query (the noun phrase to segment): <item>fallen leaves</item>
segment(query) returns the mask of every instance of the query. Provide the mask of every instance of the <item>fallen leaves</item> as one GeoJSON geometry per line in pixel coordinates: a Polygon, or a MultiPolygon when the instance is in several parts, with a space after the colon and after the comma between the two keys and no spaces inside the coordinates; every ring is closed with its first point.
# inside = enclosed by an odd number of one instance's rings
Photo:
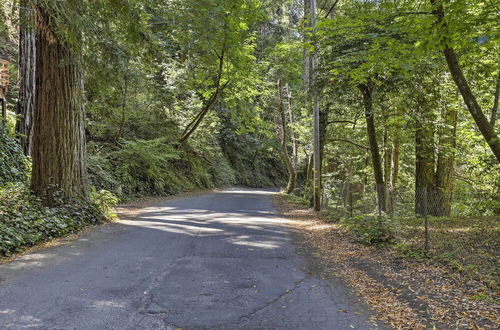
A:
{"type": "Polygon", "coordinates": [[[493,329],[500,328],[499,313],[499,306],[493,302],[469,298],[477,295],[483,287],[480,282],[464,278],[449,269],[432,263],[407,260],[400,258],[389,250],[359,244],[351,237],[350,233],[335,224],[325,223],[317,213],[302,206],[285,201],[281,196],[274,195],[274,206],[287,218],[292,220],[291,225],[296,228],[307,245],[316,249],[310,256],[319,262],[330,274],[343,280],[364,300],[369,303],[377,313],[377,317],[396,329],[453,328],[468,329],[493,329]]]}

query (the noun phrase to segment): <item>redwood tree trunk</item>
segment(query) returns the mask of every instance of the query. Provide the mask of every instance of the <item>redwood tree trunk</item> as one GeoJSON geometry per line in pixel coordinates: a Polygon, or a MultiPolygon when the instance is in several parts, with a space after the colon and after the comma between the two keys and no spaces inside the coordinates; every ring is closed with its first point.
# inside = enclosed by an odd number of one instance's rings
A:
{"type": "Polygon", "coordinates": [[[36,195],[42,198],[45,205],[54,205],[56,193],[61,192],[64,197],[87,197],[85,153],[83,90],[83,85],[78,56],[60,38],[55,32],[57,26],[54,18],[37,5],[36,10],[36,83],[35,111],[33,134],[33,152],[32,187],[36,195]]]}
{"type": "Polygon", "coordinates": [[[386,211],[386,189],[384,179],[382,163],[377,140],[374,118],[372,95],[372,87],[365,84],[361,84],[358,86],[363,96],[365,112],[365,117],[367,125],[367,131],[372,159],[372,164],[376,186],[378,210],[382,211],[386,211]]]}
{"type": "Polygon", "coordinates": [[[25,155],[32,155],[33,123],[35,104],[35,73],[36,69],[35,26],[35,17],[33,8],[30,0],[20,0],[20,9],[19,54],[19,95],[17,107],[17,113],[19,118],[16,124],[16,132],[18,136],[25,155]]]}

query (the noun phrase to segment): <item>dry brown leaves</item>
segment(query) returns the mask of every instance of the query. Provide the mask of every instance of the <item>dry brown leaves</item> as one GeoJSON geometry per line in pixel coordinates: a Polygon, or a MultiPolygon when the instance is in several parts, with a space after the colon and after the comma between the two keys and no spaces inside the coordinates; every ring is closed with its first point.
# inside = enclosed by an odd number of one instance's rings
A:
{"type": "Polygon", "coordinates": [[[340,278],[353,288],[357,294],[372,306],[379,318],[396,329],[452,328],[465,329],[493,329],[500,328],[499,315],[499,306],[493,302],[470,299],[484,290],[482,283],[465,279],[445,268],[431,263],[402,259],[387,249],[368,246],[357,243],[349,233],[335,224],[325,223],[317,213],[300,205],[289,203],[278,195],[274,195],[274,206],[285,216],[292,221],[292,225],[299,230],[301,236],[307,244],[316,250],[321,263],[326,265],[330,274],[340,278]]]}

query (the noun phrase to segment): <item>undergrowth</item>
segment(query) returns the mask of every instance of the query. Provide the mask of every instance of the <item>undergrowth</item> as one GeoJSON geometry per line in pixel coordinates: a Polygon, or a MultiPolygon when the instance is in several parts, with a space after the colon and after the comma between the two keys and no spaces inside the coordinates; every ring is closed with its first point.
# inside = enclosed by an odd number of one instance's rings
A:
{"type": "Polygon", "coordinates": [[[266,152],[269,148],[253,154],[252,161],[245,161],[250,149],[240,147],[245,144],[227,144],[224,151],[214,139],[199,145],[186,144],[179,147],[175,146],[170,138],[123,140],[118,143],[110,144],[91,141],[88,145],[87,165],[90,188],[90,200],[79,199],[69,200],[59,199],[54,207],[45,207],[29,190],[30,161],[23,154],[18,142],[10,136],[4,124],[0,121],[0,256],[6,257],[37,244],[78,232],[86,226],[100,223],[116,216],[114,206],[120,201],[129,200],[144,196],[169,195],[188,191],[240,184],[251,186],[270,186],[279,184],[282,179],[283,166],[271,161],[274,151],[266,152]]]}
{"type": "Polygon", "coordinates": [[[156,139],[152,140],[125,141],[119,150],[114,150],[99,148],[95,145],[90,144],[89,148],[91,152],[88,158],[89,179],[92,185],[99,189],[106,189],[116,194],[122,199],[131,199],[142,196],[155,195],[168,195],[198,189],[207,189],[236,183],[234,173],[227,161],[221,154],[220,150],[210,150],[214,152],[195,151],[187,147],[177,148],[163,139],[156,139]]]}
{"type": "Polygon", "coordinates": [[[19,144],[8,134],[7,129],[2,120],[0,120],[0,185],[10,182],[23,181],[27,179],[30,166],[28,161],[25,157],[19,144]]]}
{"type": "MultiPolygon", "coordinates": [[[[496,217],[429,217],[428,251],[425,250],[425,240],[423,218],[392,218],[385,215],[368,214],[350,218],[342,218],[339,223],[352,234],[354,239],[364,244],[382,246],[389,249],[399,257],[412,260],[416,262],[435,262],[448,268],[451,273],[455,272],[472,279],[481,281],[488,288],[497,292],[499,288],[498,281],[499,275],[498,262],[500,247],[500,219],[496,217]]],[[[288,195],[282,194],[283,199],[293,203],[308,206],[305,199],[292,194],[288,195]]],[[[322,212],[322,219],[326,222],[339,218],[330,211],[322,212]]],[[[491,295],[484,298],[479,294],[477,299],[491,299],[491,295]]]]}
{"type": "Polygon", "coordinates": [[[27,248],[59,237],[63,237],[78,232],[87,226],[104,222],[114,216],[112,210],[116,204],[117,200],[111,193],[103,191],[90,193],[90,201],[79,199],[68,199],[58,198],[55,205],[49,208],[42,205],[41,201],[33,196],[24,183],[4,185],[0,190],[0,256],[7,257],[15,253],[20,252],[27,248]]]}

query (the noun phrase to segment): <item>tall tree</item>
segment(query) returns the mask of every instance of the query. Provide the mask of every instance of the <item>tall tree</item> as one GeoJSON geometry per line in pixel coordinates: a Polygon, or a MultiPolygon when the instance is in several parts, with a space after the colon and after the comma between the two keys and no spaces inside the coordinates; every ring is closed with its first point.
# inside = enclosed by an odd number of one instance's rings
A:
{"type": "Polygon", "coordinates": [[[442,41],[443,53],[454,81],[458,88],[469,111],[481,133],[495,156],[498,162],[500,162],[500,138],[495,132],[492,124],[483,112],[481,107],[464,74],[455,50],[449,37],[450,32],[446,20],[446,15],[443,3],[449,4],[449,0],[429,0],[433,7],[433,13],[436,18],[436,23],[441,31],[442,35],[442,41]]]}
{"type": "Polygon", "coordinates": [[[279,79],[277,84],[278,94],[278,107],[279,113],[280,133],[280,144],[282,155],[286,165],[288,173],[288,182],[286,192],[288,194],[292,193],[295,189],[296,179],[297,175],[295,166],[289,156],[287,142],[288,138],[288,134],[286,114],[285,110],[283,92],[283,85],[281,79],[279,79]]]}
{"type": "Polygon", "coordinates": [[[32,187],[36,195],[40,196],[46,205],[54,204],[56,196],[59,191],[66,197],[87,197],[85,150],[83,86],[79,56],[62,33],[67,18],[62,14],[64,10],[71,10],[77,0],[70,0],[50,5],[38,2],[35,6],[36,28],[36,80],[35,103],[36,110],[34,118],[33,139],[33,152],[32,187]]]}
{"type": "Polygon", "coordinates": [[[31,0],[20,0],[19,5],[20,28],[19,29],[19,95],[17,107],[17,113],[19,117],[16,123],[16,131],[19,137],[25,155],[32,155],[33,122],[35,103],[35,83],[36,61],[35,34],[35,12],[31,0]]]}
{"type": "Polygon", "coordinates": [[[377,202],[378,210],[384,211],[387,209],[386,200],[386,193],[387,191],[384,179],[384,175],[381,157],[377,139],[377,135],[375,125],[373,106],[373,99],[372,94],[373,90],[373,86],[371,82],[367,82],[358,86],[363,96],[363,103],[365,111],[365,116],[367,128],[367,133],[370,149],[375,182],[377,195],[377,202]]]}

